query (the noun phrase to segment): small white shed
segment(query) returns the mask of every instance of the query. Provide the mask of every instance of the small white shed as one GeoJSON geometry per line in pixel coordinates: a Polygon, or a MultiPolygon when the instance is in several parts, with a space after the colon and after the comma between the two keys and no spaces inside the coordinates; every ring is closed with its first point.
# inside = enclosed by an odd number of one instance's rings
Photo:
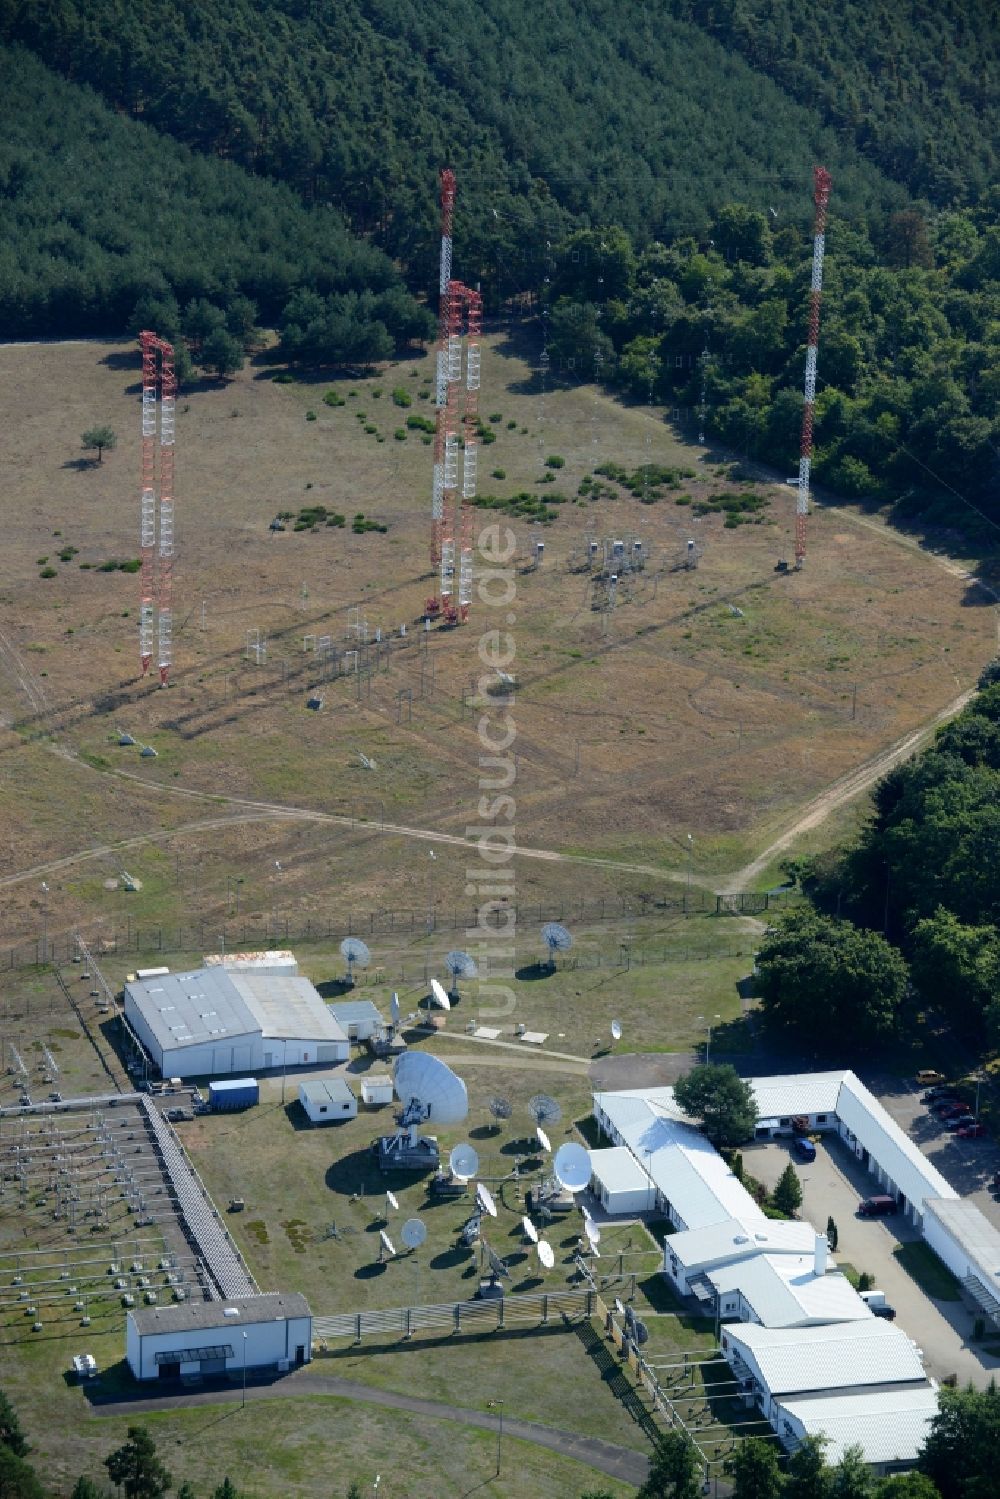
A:
{"type": "Polygon", "coordinates": [[[384,1023],[377,1007],[372,1000],[350,1000],[335,1002],[328,1007],[341,1028],[351,1041],[364,1042],[384,1028],[384,1023]]]}
{"type": "Polygon", "coordinates": [[[345,1079],[336,1078],[299,1083],[299,1099],[312,1123],[326,1124],[354,1118],[357,1114],[357,1098],[345,1079]]]}
{"type": "Polygon", "coordinates": [[[630,1150],[623,1145],[609,1148],[590,1151],[592,1175],[590,1187],[608,1214],[631,1215],[655,1209],[656,1196],[652,1181],[630,1150]]]}
{"type": "Polygon", "coordinates": [[[370,1075],[364,1078],[362,1085],[362,1099],[365,1104],[372,1106],[391,1104],[393,1100],[393,1079],[389,1074],[382,1075],[370,1075]]]}

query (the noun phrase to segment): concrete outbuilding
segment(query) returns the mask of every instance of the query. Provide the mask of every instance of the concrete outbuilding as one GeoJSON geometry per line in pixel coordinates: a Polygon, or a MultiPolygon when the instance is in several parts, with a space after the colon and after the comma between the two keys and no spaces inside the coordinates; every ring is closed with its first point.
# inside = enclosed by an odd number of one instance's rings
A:
{"type": "Polygon", "coordinates": [[[311,1360],[312,1315],[305,1297],[298,1293],[269,1293],[225,1301],[188,1301],[172,1306],[150,1306],[128,1312],[126,1328],[126,1357],[133,1376],[139,1380],[170,1379],[242,1374],[244,1370],[276,1369],[281,1372],[311,1360]]]}
{"type": "Polygon", "coordinates": [[[656,1196],[652,1181],[627,1148],[622,1146],[589,1151],[592,1171],[591,1190],[609,1215],[633,1215],[654,1210],[656,1196]]]}
{"type": "Polygon", "coordinates": [[[358,1112],[357,1099],[349,1084],[342,1077],[299,1083],[299,1100],[312,1123],[327,1124],[355,1118],[358,1112]]]}
{"type": "Polygon", "coordinates": [[[350,1056],[347,1037],[312,984],[303,977],[224,969],[220,966],[126,983],[124,994],[124,1017],[162,1075],[182,1078],[247,1074],[270,1069],[339,1062],[350,1056]]]}
{"type": "Polygon", "coordinates": [[[996,1326],[1000,1326],[1000,1233],[975,1204],[963,1199],[926,1199],[924,1203],[923,1236],[929,1246],[952,1272],[979,1307],[996,1326]]]}
{"type": "Polygon", "coordinates": [[[376,1106],[392,1104],[394,1096],[393,1078],[388,1074],[370,1074],[363,1079],[362,1086],[362,1101],[369,1106],[376,1106]]]}
{"type": "Polygon", "coordinates": [[[337,1001],[328,1007],[341,1028],[352,1042],[364,1042],[384,1029],[384,1022],[376,1005],[370,1000],[337,1001]]]}

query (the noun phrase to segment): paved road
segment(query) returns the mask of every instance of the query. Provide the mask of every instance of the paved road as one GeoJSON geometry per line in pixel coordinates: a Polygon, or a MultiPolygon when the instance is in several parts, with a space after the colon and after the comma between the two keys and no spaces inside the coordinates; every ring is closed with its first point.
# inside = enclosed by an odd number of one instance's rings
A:
{"type": "MultiPolygon", "coordinates": [[[[315,1366],[279,1381],[247,1385],[246,1401],[322,1394],[410,1412],[427,1418],[454,1422],[466,1426],[496,1433],[499,1421],[489,1413],[371,1387],[360,1382],[315,1372],[315,1366]]],[[[648,1475],[648,1459],[646,1454],[595,1438],[564,1431],[504,1415],[503,1426],[505,1435],[549,1449],[620,1481],[640,1487],[648,1475]]],[[[196,1405],[232,1404],[241,1393],[231,1388],[208,1390],[186,1390],[181,1393],[103,1402],[97,1397],[93,1402],[96,1414],[129,1417],[196,1405]]]]}

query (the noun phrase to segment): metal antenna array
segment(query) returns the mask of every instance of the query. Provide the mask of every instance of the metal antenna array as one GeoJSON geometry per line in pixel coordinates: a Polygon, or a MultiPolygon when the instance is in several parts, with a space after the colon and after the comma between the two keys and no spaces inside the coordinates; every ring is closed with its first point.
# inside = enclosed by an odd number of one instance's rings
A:
{"type": "Polygon", "coordinates": [[[140,599],[140,656],[142,676],[148,673],[152,659],[155,624],[157,639],[157,660],[160,683],[166,687],[172,662],[172,571],[174,551],[174,475],[176,382],[173,346],[149,330],[140,332],[142,363],[140,540],[141,558],[140,599]],[[157,515],[156,482],[156,445],[157,429],[159,433],[159,503],[157,515]]]}
{"type": "Polygon", "coordinates": [[[804,563],[806,547],[806,519],[808,514],[819,335],[827,209],[832,183],[831,175],[825,168],[816,166],[814,170],[814,201],[815,205],[814,246],[810,294],[809,328],[806,356],[803,417],[800,444],[800,455],[796,509],[795,568],[800,571],[804,563]]]}

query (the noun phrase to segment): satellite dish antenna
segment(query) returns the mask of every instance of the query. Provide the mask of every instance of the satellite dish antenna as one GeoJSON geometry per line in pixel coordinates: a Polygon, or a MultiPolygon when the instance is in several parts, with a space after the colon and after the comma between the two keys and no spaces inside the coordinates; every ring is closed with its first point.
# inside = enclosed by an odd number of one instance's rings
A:
{"type": "Polygon", "coordinates": [[[587,1217],[584,1224],[586,1236],[592,1247],[596,1247],[601,1238],[600,1228],[592,1218],[587,1217]]]}
{"type": "Polygon", "coordinates": [[[536,1247],[538,1257],[543,1267],[547,1269],[553,1268],[555,1261],[554,1251],[551,1244],[543,1240],[539,1240],[536,1247]]]}
{"type": "Polygon", "coordinates": [[[390,1012],[393,1024],[398,1026],[401,1012],[398,993],[394,992],[390,1004],[390,1012]]]}
{"type": "Polygon", "coordinates": [[[490,1191],[482,1182],[477,1184],[476,1193],[476,1200],[480,1207],[490,1216],[495,1218],[498,1216],[495,1201],[490,1191]]]}
{"type": "Polygon", "coordinates": [[[553,1166],[555,1177],[561,1187],[574,1194],[585,1189],[591,1178],[591,1168],[589,1152],[581,1145],[574,1142],[568,1142],[560,1147],[555,1156],[553,1166]]]}
{"type": "Polygon", "coordinates": [[[499,1127],[500,1121],[510,1118],[513,1112],[511,1101],[505,1097],[496,1095],[490,1097],[488,1101],[488,1109],[499,1127]]]}
{"type": "Polygon", "coordinates": [[[540,1125],[536,1129],[536,1137],[539,1144],[546,1152],[551,1152],[552,1148],[550,1140],[548,1136],[540,1125]]]}
{"type": "Polygon", "coordinates": [[[479,1157],[477,1151],[469,1143],[460,1143],[452,1149],[449,1159],[449,1165],[452,1176],[461,1181],[471,1180],[477,1173],[479,1169],[479,1157]]]}
{"type": "Polygon", "coordinates": [[[399,1204],[395,1194],[390,1190],[386,1190],[386,1200],[388,1207],[395,1211],[399,1211],[399,1204]]]}
{"type": "Polygon", "coordinates": [[[624,1316],[625,1310],[624,1306],[620,1298],[616,1297],[614,1302],[615,1310],[619,1315],[624,1316]]]}
{"type": "Polygon", "coordinates": [[[340,951],[348,965],[346,978],[348,983],[354,985],[353,965],[357,964],[366,968],[370,962],[370,952],[368,947],[360,938],[348,937],[343,940],[340,945],[340,951]]]}
{"type": "Polygon", "coordinates": [[[546,1094],[536,1094],[529,1099],[528,1108],[537,1125],[554,1124],[560,1120],[562,1115],[561,1105],[554,1098],[546,1094]]]}
{"type": "Polygon", "coordinates": [[[380,1239],[381,1249],[391,1256],[395,1256],[396,1252],[392,1241],[386,1231],[380,1229],[380,1239]]]}
{"type": "Polygon", "coordinates": [[[555,954],[560,951],[565,951],[572,947],[573,941],[572,935],[564,925],[554,922],[544,924],[541,930],[542,938],[548,950],[550,968],[555,968],[555,954]]]}
{"type": "Polygon", "coordinates": [[[458,978],[475,978],[478,972],[477,962],[467,952],[459,950],[452,950],[447,953],[445,959],[445,965],[452,977],[451,993],[458,996],[458,978]]]}
{"type": "Polygon", "coordinates": [[[427,1237],[427,1229],[425,1223],[420,1218],[412,1218],[405,1222],[401,1230],[401,1237],[404,1244],[409,1250],[416,1250],[424,1243],[427,1237]]]}
{"type": "Polygon", "coordinates": [[[522,1218],[522,1224],[525,1235],[532,1243],[539,1243],[537,1230],[529,1217],[525,1215],[522,1218]]]}
{"type": "Polygon", "coordinates": [[[432,978],[430,983],[432,998],[438,1007],[446,1011],[451,1010],[451,1001],[448,994],[441,983],[436,979],[432,978]]]}
{"type": "Polygon", "coordinates": [[[397,1059],[394,1071],[394,1082],[397,1095],[404,1104],[404,1121],[411,1109],[419,1113],[415,1123],[429,1118],[440,1124],[460,1123],[468,1114],[468,1097],[465,1082],[437,1057],[425,1052],[408,1051],[397,1059]]]}
{"type": "Polygon", "coordinates": [[[611,1034],[613,1041],[617,1042],[622,1039],[623,1030],[621,1021],[617,1019],[613,1019],[611,1023],[611,1034]]]}

